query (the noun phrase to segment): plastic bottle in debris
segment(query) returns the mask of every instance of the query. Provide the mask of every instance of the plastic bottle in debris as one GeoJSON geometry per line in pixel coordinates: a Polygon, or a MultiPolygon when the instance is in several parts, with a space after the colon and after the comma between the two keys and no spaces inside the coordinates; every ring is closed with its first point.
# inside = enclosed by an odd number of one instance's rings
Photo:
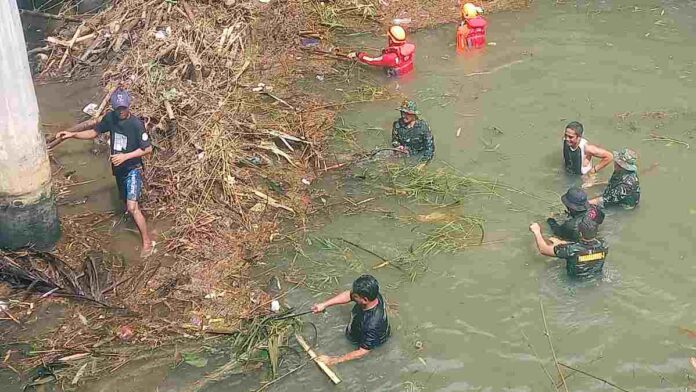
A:
{"type": "Polygon", "coordinates": [[[395,25],[403,25],[411,23],[411,18],[396,18],[392,20],[392,24],[395,25]]]}

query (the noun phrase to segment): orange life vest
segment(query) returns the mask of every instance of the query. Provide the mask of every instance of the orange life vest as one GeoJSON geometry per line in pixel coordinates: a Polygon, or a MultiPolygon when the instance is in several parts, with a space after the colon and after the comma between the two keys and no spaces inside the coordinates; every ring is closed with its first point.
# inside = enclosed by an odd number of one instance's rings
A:
{"type": "Polygon", "coordinates": [[[397,54],[398,64],[394,67],[387,68],[387,74],[390,76],[402,76],[407,74],[414,69],[413,60],[416,48],[414,44],[408,42],[398,46],[390,46],[382,50],[383,55],[389,53],[397,54]]]}
{"type": "Polygon", "coordinates": [[[468,34],[464,37],[466,41],[466,47],[470,49],[481,48],[486,45],[486,32],[487,22],[482,16],[478,16],[470,19],[465,19],[465,23],[468,30],[468,34]]]}

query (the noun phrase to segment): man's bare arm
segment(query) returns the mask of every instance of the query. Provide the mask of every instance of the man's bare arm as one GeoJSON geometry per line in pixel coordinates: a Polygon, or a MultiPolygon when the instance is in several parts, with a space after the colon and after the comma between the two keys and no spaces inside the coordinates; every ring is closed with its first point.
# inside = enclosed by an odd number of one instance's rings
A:
{"type": "Polygon", "coordinates": [[[554,250],[554,246],[547,243],[544,239],[541,233],[534,233],[535,241],[540,254],[551,257],[555,256],[554,250]]]}
{"type": "Polygon", "coordinates": [[[350,291],[344,291],[333,297],[324,302],[313,305],[311,309],[314,313],[318,313],[323,312],[326,308],[334,305],[345,304],[351,302],[351,298],[350,291]]]}
{"type": "Polygon", "coordinates": [[[63,131],[56,134],[56,139],[69,139],[71,138],[83,140],[90,140],[96,138],[99,134],[93,129],[90,129],[82,131],[76,132],[63,131]]]}
{"type": "Polygon", "coordinates": [[[128,155],[128,159],[139,158],[147,155],[151,153],[153,149],[152,145],[145,148],[146,149],[139,148],[126,155],[128,155]]]}
{"type": "Polygon", "coordinates": [[[598,164],[594,165],[592,170],[595,174],[608,165],[613,161],[613,154],[609,151],[601,147],[589,143],[586,147],[586,152],[592,157],[596,157],[600,159],[600,161],[598,164]]]}
{"type": "Polygon", "coordinates": [[[555,256],[554,250],[554,246],[546,242],[543,237],[541,233],[541,229],[538,223],[532,223],[529,228],[532,233],[533,233],[535,240],[536,245],[540,254],[547,256],[555,256]]]}

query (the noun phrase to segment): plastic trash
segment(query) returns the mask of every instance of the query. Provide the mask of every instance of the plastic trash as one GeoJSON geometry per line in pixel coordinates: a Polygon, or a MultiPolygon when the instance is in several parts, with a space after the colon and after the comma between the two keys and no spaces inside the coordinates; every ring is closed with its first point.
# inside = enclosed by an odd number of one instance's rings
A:
{"type": "Polygon", "coordinates": [[[82,111],[86,114],[93,117],[96,117],[98,114],[97,109],[98,111],[98,105],[94,103],[90,103],[84,107],[82,111]]]}
{"type": "Polygon", "coordinates": [[[392,24],[395,25],[403,25],[411,23],[411,18],[396,18],[392,20],[392,24]]]}
{"type": "Polygon", "coordinates": [[[320,44],[320,40],[316,38],[311,37],[307,37],[305,38],[301,38],[300,42],[301,46],[306,48],[319,46],[318,45],[320,44]]]}

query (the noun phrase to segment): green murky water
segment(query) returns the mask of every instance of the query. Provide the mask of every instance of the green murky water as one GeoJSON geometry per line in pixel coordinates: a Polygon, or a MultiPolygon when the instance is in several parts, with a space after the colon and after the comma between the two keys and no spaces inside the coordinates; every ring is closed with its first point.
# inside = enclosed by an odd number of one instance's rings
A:
{"type": "MultiPolygon", "coordinates": [[[[441,254],[428,258],[430,271],[409,284],[396,269],[371,271],[382,283],[387,300],[396,304],[392,319],[396,330],[391,341],[364,360],[337,366],[345,382],[337,390],[394,391],[400,390],[455,391],[553,391],[533,351],[555,377],[538,302],[542,298],[559,361],[608,379],[632,391],[685,390],[694,375],[687,358],[694,355],[694,344],[678,328],[696,324],[696,271],[693,240],[696,218],[693,178],[694,152],[680,145],[645,141],[651,132],[693,143],[696,132],[696,42],[689,32],[691,25],[674,23],[689,16],[683,11],[654,2],[538,5],[523,13],[491,15],[489,41],[497,43],[479,54],[454,56],[452,26],[415,35],[418,50],[417,71],[412,80],[398,82],[401,93],[417,100],[434,133],[438,150],[430,170],[449,165],[466,174],[495,179],[539,196],[544,201],[511,194],[512,205],[500,199],[472,198],[454,211],[486,217],[487,240],[503,242],[454,254],[441,254]],[[611,211],[601,231],[612,247],[601,281],[575,282],[565,276],[564,263],[537,256],[527,227],[531,221],[541,221],[571,182],[561,172],[560,148],[563,126],[572,119],[583,122],[588,140],[611,149],[628,146],[639,151],[642,168],[655,167],[641,177],[644,199],[635,211],[611,211]],[[421,351],[414,348],[416,340],[424,343],[421,351]]],[[[403,253],[423,238],[417,234],[433,226],[405,224],[401,218],[434,211],[403,199],[370,203],[391,212],[332,217],[316,236],[326,238],[344,237],[389,258],[403,253]]],[[[363,146],[382,145],[388,140],[398,101],[357,106],[342,115],[346,127],[358,130],[363,146]]],[[[358,273],[368,271],[381,261],[348,245],[348,259],[313,242],[308,251],[311,258],[331,264],[336,271],[345,271],[340,287],[345,288],[358,273]]],[[[339,355],[351,349],[340,329],[349,319],[348,305],[316,318],[322,352],[339,355]]],[[[276,387],[277,391],[329,390],[328,381],[315,369],[309,369],[276,387]]],[[[568,380],[569,390],[607,390],[612,388],[582,375],[574,375],[568,380]]],[[[356,202],[374,196],[350,180],[342,190],[356,202]]],[[[314,272],[332,268],[301,261],[297,262],[314,272]]],[[[292,302],[314,301],[307,295],[296,295],[292,302]]],[[[610,169],[599,176],[608,178],[610,169]]],[[[375,47],[380,41],[367,41],[375,47]]]]}
{"type": "MultiPolygon", "coordinates": [[[[429,121],[437,141],[436,159],[427,170],[449,166],[463,174],[497,180],[536,196],[501,192],[506,198],[472,197],[447,212],[485,217],[487,245],[452,254],[443,253],[427,257],[428,270],[411,282],[393,268],[371,269],[381,260],[339,242],[338,251],[316,239],[343,237],[389,258],[406,252],[436,225],[413,223],[408,217],[433,212],[433,208],[402,198],[380,198],[368,203],[370,211],[353,215],[323,214],[315,218],[322,226],[303,247],[316,264],[298,256],[295,264],[314,274],[339,275],[338,281],[317,286],[324,292],[345,289],[359,273],[371,271],[381,282],[384,295],[392,307],[393,338],[363,360],[342,364],[337,369],[344,382],[335,387],[312,365],[269,388],[273,391],[553,391],[539,363],[556,377],[539,308],[542,299],[558,360],[609,380],[631,391],[685,391],[695,377],[687,358],[695,355],[696,343],[678,329],[696,327],[696,269],[693,239],[696,233],[695,152],[680,144],[646,141],[651,132],[696,144],[696,47],[693,3],[641,1],[550,4],[537,4],[527,11],[491,15],[488,40],[497,44],[473,55],[455,56],[452,25],[412,36],[418,47],[416,73],[407,81],[382,80],[418,102],[424,118],[429,121]],[[563,263],[536,255],[527,227],[531,221],[543,221],[571,182],[561,171],[560,150],[563,127],[571,119],[583,122],[588,140],[612,150],[627,146],[639,151],[641,168],[654,167],[640,178],[643,194],[640,207],[633,211],[610,211],[601,231],[612,247],[602,279],[582,282],[568,280],[563,263]]],[[[84,389],[91,391],[179,391],[200,377],[202,370],[183,368],[172,370],[167,365],[142,373],[137,366],[84,389]]],[[[360,143],[367,148],[388,143],[397,100],[355,106],[341,115],[344,127],[354,129],[360,143]]],[[[350,306],[332,308],[324,315],[309,318],[319,327],[319,353],[340,354],[352,349],[341,333],[349,318],[350,306]]],[[[380,195],[360,180],[348,179],[339,186],[329,180],[320,184],[330,199],[345,196],[356,202],[380,195]]],[[[570,391],[611,390],[610,386],[576,373],[567,380],[570,391]]],[[[209,391],[254,390],[258,385],[255,375],[217,383],[209,391]]],[[[324,294],[295,290],[286,300],[298,307],[315,301],[324,294]]],[[[364,40],[367,46],[380,46],[381,38],[364,40]]],[[[294,258],[292,253],[280,256],[282,262],[294,258]]],[[[603,180],[611,174],[609,168],[599,175],[603,180]]]]}

